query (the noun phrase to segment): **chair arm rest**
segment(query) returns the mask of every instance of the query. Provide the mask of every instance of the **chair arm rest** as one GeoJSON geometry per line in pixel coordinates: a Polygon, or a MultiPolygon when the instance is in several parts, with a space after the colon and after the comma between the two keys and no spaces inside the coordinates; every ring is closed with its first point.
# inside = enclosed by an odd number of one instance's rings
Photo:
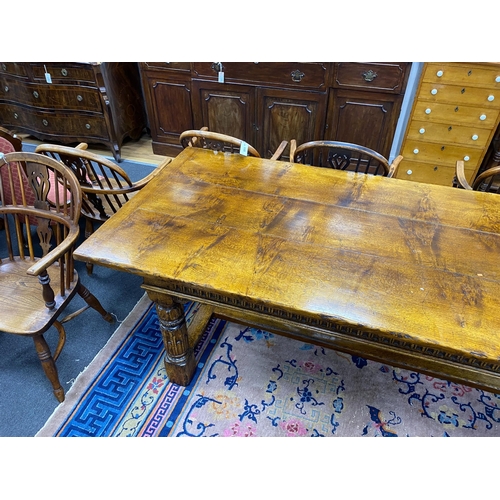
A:
{"type": "Polygon", "coordinates": [[[389,172],[387,176],[387,177],[392,178],[396,176],[398,169],[400,164],[403,159],[403,155],[398,155],[393,161],[389,168],[389,172]]]}
{"type": "Polygon", "coordinates": [[[72,252],[72,247],[76,245],[79,235],[80,227],[75,225],[72,225],[66,238],[57,246],[36,262],[27,270],[27,274],[34,276],[38,276],[42,272],[52,265],[55,261],[68,252],[72,252]]]}
{"type": "Polygon", "coordinates": [[[460,185],[463,188],[469,190],[474,190],[473,189],[468,182],[465,175],[464,160],[460,160],[456,162],[456,175],[457,181],[460,185]]]}
{"type": "Polygon", "coordinates": [[[279,160],[288,144],[288,141],[282,141],[281,143],[270,159],[273,160],[279,160]]]}
{"type": "Polygon", "coordinates": [[[293,162],[294,160],[295,152],[297,148],[297,143],[295,139],[292,139],[290,142],[290,161],[293,162]]]}
{"type": "Polygon", "coordinates": [[[101,188],[95,185],[91,186],[86,186],[82,185],[81,188],[84,193],[89,193],[109,195],[115,195],[132,193],[141,189],[149,183],[155,176],[159,174],[161,170],[169,164],[172,160],[172,158],[166,158],[163,162],[156,167],[152,172],[143,178],[129,186],[112,188],[107,187],[101,188]]]}

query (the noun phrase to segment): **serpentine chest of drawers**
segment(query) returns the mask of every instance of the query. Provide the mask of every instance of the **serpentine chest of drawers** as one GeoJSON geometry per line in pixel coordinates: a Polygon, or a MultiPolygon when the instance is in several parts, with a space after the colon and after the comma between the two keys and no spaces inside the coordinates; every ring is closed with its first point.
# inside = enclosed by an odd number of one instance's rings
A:
{"type": "Polygon", "coordinates": [[[40,139],[68,144],[81,142],[106,144],[110,149],[116,160],[120,161],[120,150],[123,140],[127,137],[138,140],[146,125],[146,116],[138,67],[137,63],[78,63],[74,62],[54,63],[7,63],[0,63],[0,125],[18,132],[28,133],[40,139]]]}
{"type": "Polygon", "coordinates": [[[404,159],[400,165],[397,177],[403,179],[452,186],[455,173],[456,160],[464,160],[469,183],[476,176],[500,121],[500,63],[425,63],[401,150],[404,159]]]}

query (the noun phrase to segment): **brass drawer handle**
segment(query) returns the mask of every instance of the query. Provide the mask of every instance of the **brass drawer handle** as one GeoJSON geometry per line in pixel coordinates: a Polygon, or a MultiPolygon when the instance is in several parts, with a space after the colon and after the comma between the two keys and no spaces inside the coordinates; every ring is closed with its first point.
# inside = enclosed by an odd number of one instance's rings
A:
{"type": "Polygon", "coordinates": [[[291,73],[293,83],[294,82],[299,82],[304,78],[305,74],[299,70],[297,70],[299,69],[295,70],[291,73]]]}
{"type": "Polygon", "coordinates": [[[35,91],[34,90],[33,95],[35,98],[39,98],[39,95],[37,91],[35,91]]]}
{"type": "Polygon", "coordinates": [[[365,81],[370,82],[371,82],[378,76],[377,73],[370,69],[364,73],[362,75],[365,81]]]}
{"type": "Polygon", "coordinates": [[[67,70],[63,68],[61,71],[62,76],[66,77],[68,75],[68,71],[67,70]]]}

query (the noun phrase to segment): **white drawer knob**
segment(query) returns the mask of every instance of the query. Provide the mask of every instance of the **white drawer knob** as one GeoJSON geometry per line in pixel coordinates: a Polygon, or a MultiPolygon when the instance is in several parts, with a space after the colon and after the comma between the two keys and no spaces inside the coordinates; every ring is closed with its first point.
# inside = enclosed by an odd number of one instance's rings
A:
{"type": "Polygon", "coordinates": [[[478,135],[474,134],[472,137],[472,141],[473,139],[474,141],[478,140],[478,135]]]}
{"type": "Polygon", "coordinates": [[[419,131],[420,134],[424,134],[425,133],[425,129],[423,128],[422,127],[419,131]]]}
{"type": "Polygon", "coordinates": [[[498,82],[496,83],[500,82],[500,76],[497,76],[495,80],[495,82],[498,82]]]}
{"type": "Polygon", "coordinates": [[[444,71],[441,70],[437,71],[436,75],[439,77],[442,77],[443,76],[443,72],[444,71]]]}
{"type": "Polygon", "coordinates": [[[419,152],[419,151],[416,147],[413,151],[414,154],[418,154],[419,152]]]}
{"type": "Polygon", "coordinates": [[[407,172],[407,175],[411,175],[412,174],[412,170],[407,170],[406,174],[407,172]]]}
{"type": "Polygon", "coordinates": [[[437,89],[432,89],[431,92],[432,95],[436,95],[438,93],[437,89]]]}
{"type": "Polygon", "coordinates": [[[470,157],[468,156],[464,156],[464,161],[469,161],[470,159],[470,157]]]}
{"type": "Polygon", "coordinates": [[[485,114],[483,114],[478,118],[482,121],[486,120],[486,118],[487,118],[485,114]]]}
{"type": "Polygon", "coordinates": [[[489,97],[488,95],[488,101],[492,102],[492,100],[493,102],[495,98],[494,95],[490,95],[489,97]]]}
{"type": "Polygon", "coordinates": [[[429,108],[428,107],[425,111],[426,114],[430,114],[431,113],[431,109],[429,108]]]}

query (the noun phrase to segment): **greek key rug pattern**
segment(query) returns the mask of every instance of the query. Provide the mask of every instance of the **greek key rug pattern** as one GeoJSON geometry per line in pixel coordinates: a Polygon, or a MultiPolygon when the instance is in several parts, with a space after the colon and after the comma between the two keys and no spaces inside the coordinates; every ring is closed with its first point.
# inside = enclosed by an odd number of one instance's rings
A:
{"type": "MultiPolygon", "coordinates": [[[[145,301],[144,312],[95,372],[84,390],[79,387],[77,397],[66,398],[73,403],[59,405],[56,427],[51,419],[37,435],[74,436],[256,437],[263,436],[313,437],[356,436],[390,437],[407,436],[491,436],[500,437],[500,395],[494,394],[315,346],[219,319],[211,320],[195,351],[198,367],[192,383],[185,388],[169,383],[163,364],[163,346],[155,309],[145,301]]],[[[196,312],[196,303],[188,306],[188,323],[196,312]]]]}

